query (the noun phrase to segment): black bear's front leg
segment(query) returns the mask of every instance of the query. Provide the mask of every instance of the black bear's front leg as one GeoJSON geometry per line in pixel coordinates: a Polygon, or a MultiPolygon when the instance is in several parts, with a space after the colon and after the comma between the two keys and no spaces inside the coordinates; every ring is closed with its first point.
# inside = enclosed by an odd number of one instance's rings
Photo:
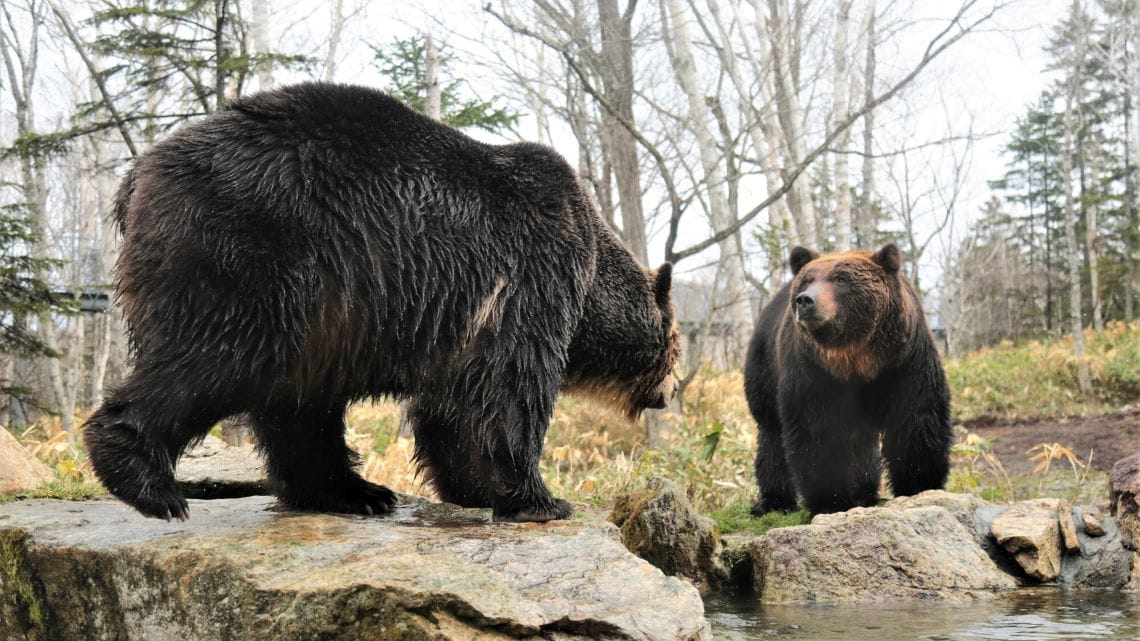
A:
{"type": "Polygon", "coordinates": [[[766,416],[759,418],[758,447],[755,462],[755,472],[761,496],[751,509],[751,515],[762,516],[770,512],[791,512],[797,508],[796,494],[788,467],[782,439],[782,430],[778,418],[766,416]]]}
{"type": "Polygon", "coordinates": [[[883,435],[883,451],[892,490],[895,496],[907,496],[931,489],[941,489],[947,480],[950,464],[949,455],[953,442],[953,431],[948,400],[949,396],[944,375],[936,359],[928,359],[928,365],[921,375],[898,381],[897,393],[902,400],[884,420],[883,435]]]}
{"type": "Polygon", "coordinates": [[[355,470],[360,458],[345,444],[344,401],[300,402],[295,399],[281,399],[251,414],[260,447],[265,455],[269,477],[274,492],[285,505],[293,509],[370,515],[388,513],[398,500],[390,489],[364,480],[355,470]]]}
{"type": "Polygon", "coordinates": [[[853,483],[854,478],[866,476],[867,454],[864,439],[853,438],[852,428],[858,429],[858,416],[850,394],[840,386],[824,381],[809,382],[803,377],[787,377],[780,398],[783,443],[789,470],[806,508],[813,514],[840,512],[867,503],[866,485],[856,488],[853,483]]]}

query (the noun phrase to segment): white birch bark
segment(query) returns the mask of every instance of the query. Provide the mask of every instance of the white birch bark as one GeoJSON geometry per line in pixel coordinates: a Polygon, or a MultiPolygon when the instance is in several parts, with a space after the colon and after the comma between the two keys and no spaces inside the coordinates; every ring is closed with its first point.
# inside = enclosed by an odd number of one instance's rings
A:
{"type": "Polygon", "coordinates": [[[1070,283],[1070,328],[1074,346],[1074,355],[1077,362],[1078,381],[1080,389],[1083,393],[1090,393],[1092,389],[1089,368],[1084,354],[1083,329],[1081,318],[1082,295],[1079,263],[1080,251],[1076,237],[1075,220],[1075,209],[1072,180],[1072,156],[1074,152],[1074,96],[1077,92],[1078,76],[1083,65],[1083,45],[1078,40],[1075,46],[1077,60],[1071,70],[1065,94],[1064,129],[1064,143],[1062,157],[1062,171],[1065,196],[1064,213],[1065,236],[1068,253],[1068,272],[1070,283]]]}
{"type": "Polygon", "coordinates": [[[440,60],[439,53],[431,33],[425,35],[425,71],[426,99],[425,103],[426,115],[436,120],[441,120],[441,87],[439,77],[440,60]]]}
{"type": "MultiPolygon", "coordinates": [[[[848,50],[848,33],[852,0],[838,0],[834,52],[832,126],[836,127],[848,115],[848,97],[850,89],[848,58],[850,54],[848,50]]],[[[851,200],[848,170],[848,147],[850,143],[850,128],[846,128],[835,144],[834,166],[835,214],[835,250],[845,251],[851,248],[851,200]]]]}
{"type": "MultiPolygon", "coordinates": [[[[255,53],[263,55],[270,53],[268,34],[269,13],[268,8],[268,0],[251,0],[252,8],[252,27],[255,53]]],[[[263,59],[258,62],[256,69],[259,90],[267,90],[273,88],[274,82],[272,63],[268,60],[263,59]]]]}
{"type": "MultiPolygon", "coordinates": [[[[729,206],[726,177],[717,143],[712,130],[712,120],[697,73],[685,12],[680,0],[661,0],[662,25],[668,44],[667,48],[674,73],[688,100],[688,125],[696,137],[707,197],[709,221],[716,232],[732,224],[734,215],[729,206]]],[[[718,244],[718,269],[723,275],[723,290],[720,298],[728,308],[725,317],[729,318],[735,332],[748,333],[752,326],[752,314],[744,286],[744,275],[736,243],[731,236],[718,244]]]]}

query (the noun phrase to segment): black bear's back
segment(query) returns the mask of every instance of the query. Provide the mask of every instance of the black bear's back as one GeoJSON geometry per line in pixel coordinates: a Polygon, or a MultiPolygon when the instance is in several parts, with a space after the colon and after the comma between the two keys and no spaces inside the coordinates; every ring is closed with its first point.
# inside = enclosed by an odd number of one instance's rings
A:
{"type": "Polygon", "coordinates": [[[234,346],[274,355],[270,369],[285,367],[298,354],[324,371],[355,372],[354,393],[385,386],[394,379],[404,389],[434,366],[423,355],[444,361],[469,338],[472,319],[495,297],[507,297],[515,288],[508,282],[523,275],[580,290],[592,275],[593,237],[602,224],[565,161],[553,151],[535,144],[489,145],[417,113],[383,93],[366,88],[314,83],[253,95],[176,132],[137,162],[118,207],[125,240],[118,279],[132,335],[154,342],[155,351],[173,341],[196,347],[202,337],[229,342],[212,350],[231,359],[234,346]],[[520,265],[547,265],[535,256],[560,256],[559,274],[522,273],[520,265]],[[274,314],[279,321],[256,320],[274,314]]]}

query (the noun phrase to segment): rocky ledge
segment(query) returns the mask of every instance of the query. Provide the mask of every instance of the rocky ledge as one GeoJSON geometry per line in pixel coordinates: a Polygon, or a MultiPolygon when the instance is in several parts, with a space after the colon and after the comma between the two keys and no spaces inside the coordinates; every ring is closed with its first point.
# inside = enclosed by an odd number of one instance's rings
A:
{"type": "Polygon", "coordinates": [[[529,639],[695,640],[709,637],[698,592],[690,584],[667,576],[623,548],[616,527],[606,523],[492,524],[487,510],[471,510],[407,499],[389,517],[373,518],[291,513],[279,510],[271,497],[191,501],[192,520],[183,524],[144,519],[118,502],[23,501],[0,506],[0,630],[20,641],[242,639],[306,640],[529,639]]]}
{"type": "Polygon", "coordinates": [[[620,525],[626,546],[670,575],[686,578],[705,592],[728,580],[750,590],[763,603],[883,601],[902,599],[968,601],[1024,586],[1046,583],[1077,589],[1140,589],[1140,565],[1126,536],[1127,524],[1135,521],[1135,493],[1118,492],[1122,498],[1112,507],[1116,517],[1102,515],[1094,508],[1074,508],[1060,499],[1037,499],[1009,505],[995,505],[973,496],[937,491],[892,500],[883,506],[816,516],[808,525],[772,529],[762,536],[736,535],[721,537],[714,524],[694,513],[678,487],[664,479],[653,479],[646,486],[617,501],[612,519],[620,525]]]}

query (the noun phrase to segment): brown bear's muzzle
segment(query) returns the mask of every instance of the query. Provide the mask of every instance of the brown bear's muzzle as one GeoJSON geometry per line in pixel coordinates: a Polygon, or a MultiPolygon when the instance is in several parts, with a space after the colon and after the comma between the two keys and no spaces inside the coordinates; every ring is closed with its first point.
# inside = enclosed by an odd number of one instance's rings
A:
{"type": "Polygon", "coordinates": [[[834,304],[828,291],[817,284],[813,284],[793,297],[793,303],[796,321],[810,331],[814,331],[831,320],[834,315],[834,304]]]}

